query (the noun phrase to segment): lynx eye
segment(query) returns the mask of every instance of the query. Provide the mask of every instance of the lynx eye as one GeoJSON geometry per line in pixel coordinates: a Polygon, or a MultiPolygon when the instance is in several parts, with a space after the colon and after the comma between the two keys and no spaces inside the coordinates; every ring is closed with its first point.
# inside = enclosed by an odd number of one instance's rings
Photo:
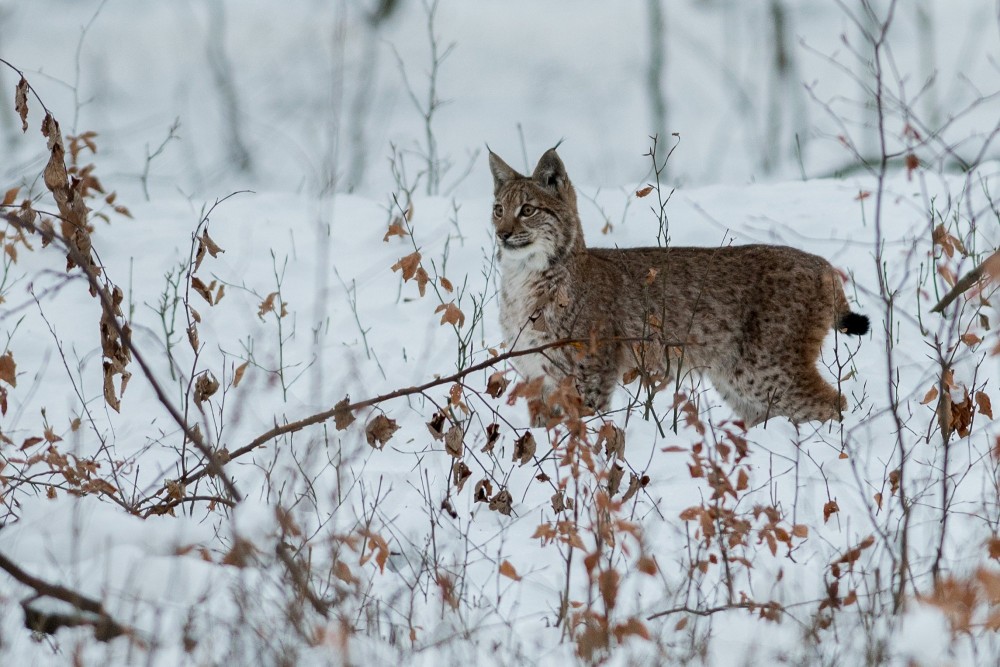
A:
{"type": "Polygon", "coordinates": [[[537,209],[530,205],[523,205],[520,211],[520,215],[523,217],[530,217],[535,213],[537,209]]]}
{"type": "Polygon", "coordinates": [[[503,213],[503,208],[500,204],[496,204],[493,209],[493,215],[498,218],[502,217],[503,213]]]}

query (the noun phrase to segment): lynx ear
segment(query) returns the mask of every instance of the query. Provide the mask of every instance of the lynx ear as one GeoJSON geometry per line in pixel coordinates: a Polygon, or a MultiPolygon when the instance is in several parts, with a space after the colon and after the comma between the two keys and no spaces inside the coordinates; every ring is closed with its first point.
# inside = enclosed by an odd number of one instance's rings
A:
{"type": "Polygon", "coordinates": [[[558,195],[570,182],[563,163],[557,154],[556,149],[552,148],[545,152],[540,159],[532,175],[532,179],[542,186],[552,191],[558,195]]]}
{"type": "Polygon", "coordinates": [[[494,182],[494,190],[495,195],[505,183],[514,179],[524,177],[504,162],[501,158],[491,151],[489,151],[489,163],[494,182]]]}

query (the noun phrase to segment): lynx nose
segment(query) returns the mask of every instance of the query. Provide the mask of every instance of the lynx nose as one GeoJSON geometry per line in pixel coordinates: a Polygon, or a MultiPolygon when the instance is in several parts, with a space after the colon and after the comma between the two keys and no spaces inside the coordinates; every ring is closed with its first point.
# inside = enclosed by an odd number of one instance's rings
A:
{"type": "Polygon", "coordinates": [[[512,236],[512,231],[506,230],[498,230],[497,235],[500,240],[505,242],[512,236]]]}

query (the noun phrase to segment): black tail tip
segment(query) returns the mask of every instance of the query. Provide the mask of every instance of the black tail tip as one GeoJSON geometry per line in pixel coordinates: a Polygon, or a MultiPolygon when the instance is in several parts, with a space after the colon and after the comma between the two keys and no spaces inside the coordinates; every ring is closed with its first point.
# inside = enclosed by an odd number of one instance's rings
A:
{"type": "Polygon", "coordinates": [[[860,336],[868,333],[870,325],[869,317],[853,312],[849,312],[841,317],[839,324],[841,331],[847,334],[860,336]]]}

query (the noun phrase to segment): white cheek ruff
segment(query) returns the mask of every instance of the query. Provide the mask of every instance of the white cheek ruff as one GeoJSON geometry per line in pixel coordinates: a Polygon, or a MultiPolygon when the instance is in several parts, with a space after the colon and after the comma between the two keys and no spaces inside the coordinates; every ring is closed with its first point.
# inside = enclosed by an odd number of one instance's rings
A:
{"type": "Polygon", "coordinates": [[[513,279],[515,274],[538,272],[548,267],[548,254],[545,240],[540,239],[526,246],[513,248],[501,245],[500,250],[501,268],[503,276],[503,280],[507,281],[513,279]]]}

